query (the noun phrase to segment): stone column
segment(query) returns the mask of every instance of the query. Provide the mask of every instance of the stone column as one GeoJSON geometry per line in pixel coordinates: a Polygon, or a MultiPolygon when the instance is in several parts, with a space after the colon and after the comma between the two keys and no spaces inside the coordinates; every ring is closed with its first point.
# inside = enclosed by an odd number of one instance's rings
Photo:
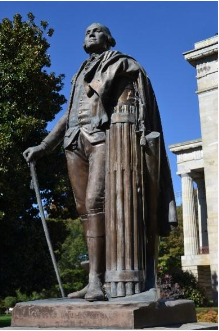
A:
{"type": "Polygon", "coordinates": [[[181,175],[182,181],[182,193],[183,215],[183,220],[184,242],[184,254],[185,256],[192,255],[196,255],[199,253],[198,234],[197,223],[195,209],[195,202],[194,195],[193,180],[191,176],[187,173],[181,175]]]}
{"type": "Polygon", "coordinates": [[[207,207],[206,202],[205,185],[204,178],[199,178],[195,180],[197,184],[197,191],[198,211],[199,231],[199,241],[200,247],[208,247],[208,241],[207,222],[207,207]]]}

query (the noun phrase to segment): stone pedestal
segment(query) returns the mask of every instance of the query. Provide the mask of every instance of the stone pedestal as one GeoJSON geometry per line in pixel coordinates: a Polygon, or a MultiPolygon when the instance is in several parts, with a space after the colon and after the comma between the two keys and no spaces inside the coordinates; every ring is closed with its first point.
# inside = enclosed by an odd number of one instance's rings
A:
{"type": "Polygon", "coordinates": [[[64,328],[68,327],[80,329],[131,329],[189,323],[196,322],[196,318],[195,307],[193,301],[187,300],[165,301],[151,301],[150,296],[144,293],[131,296],[130,298],[127,297],[123,299],[120,298],[102,302],[88,302],[82,299],[75,300],[67,299],[53,299],[41,300],[19,303],[14,307],[12,318],[12,327],[19,327],[64,328]]]}

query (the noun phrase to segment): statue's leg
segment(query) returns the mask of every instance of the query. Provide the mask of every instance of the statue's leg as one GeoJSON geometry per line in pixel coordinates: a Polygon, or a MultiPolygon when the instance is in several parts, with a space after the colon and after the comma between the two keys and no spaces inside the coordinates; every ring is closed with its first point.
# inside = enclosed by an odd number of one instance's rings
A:
{"type": "MultiPolygon", "coordinates": [[[[84,231],[85,237],[87,232],[87,212],[85,204],[87,184],[88,180],[89,166],[81,144],[80,137],[78,139],[78,146],[77,150],[72,151],[68,150],[66,152],[68,171],[70,181],[75,199],[76,205],[77,210],[80,216],[84,231]]],[[[84,298],[87,291],[88,285],[81,290],[68,294],[68,297],[72,299],[77,298],[84,298]]]]}
{"type": "Polygon", "coordinates": [[[88,215],[87,241],[89,256],[89,264],[90,268],[89,273],[89,283],[87,292],[84,299],[91,301],[100,300],[104,300],[104,296],[102,284],[104,284],[105,262],[105,215],[104,211],[105,189],[105,143],[98,144],[93,146],[87,140],[85,145],[87,154],[89,157],[89,173],[86,196],[86,208],[88,215]]]}
{"type": "Polygon", "coordinates": [[[102,288],[102,284],[104,283],[105,261],[105,215],[102,211],[102,213],[83,215],[81,217],[82,224],[83,226],[88,248],[89,260],[89,284],[79,291],[74,292],[69,294],[68,297],[72,299],[77,298],[84,298],[90,301],[104,300],[104,294],[102,288]]]}
{"type": "Polygon", "coordinates": [[[105,144],[103,143],[93,146],[80,134],[78,141],[78,148],[74,151],[66,151],[67,161],[69,176],[75,198],[77,210],[81,217],[88,248],[90,269],[89,274],[89,284],[83,290],[68,294],[70,298],[85,298],[90,301],[103,300],[104,296],[102,285],[104,283],[105,261],[105,219],[104,208],[105,186],[105,144]]]}
{"type": "Polygon", "coordinates": [[[88,222],[87,241],[89,257],[89,267],[90,265],[89,274],[89,283],[86,295],[85,294],[85,299],[91,301],[104,300],[104,295],[102,285],[104,283],[105,261],[105,213],[98,213],[96,214],[88,214],[88,222]]]}

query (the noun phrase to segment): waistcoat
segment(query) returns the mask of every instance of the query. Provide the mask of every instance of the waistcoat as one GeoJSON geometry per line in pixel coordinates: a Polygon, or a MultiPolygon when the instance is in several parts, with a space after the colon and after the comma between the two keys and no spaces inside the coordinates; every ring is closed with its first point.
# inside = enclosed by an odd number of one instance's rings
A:
{"type": "MultiPolygon", "coordinates": [[[[105,141],[105,131],[98,127],[100,120],[107,122],[109,117],[105,114],[101,114],[99,117],[99,96],[95,93],[89,98],[87,95],[84,85],[84,76],[92,63],[92,57],[86,64],[79,74],[76,80],[74,88],[74,94],[72,103],[69,115],[67,124],[68,128],[65,134],[64,146],[65,148],[71,144],[76,138],[79,131],[83,132],[88,140],[92,143],[97,143],[105,141]]],[[[95,61],[98,57],[94,58],[93,61],[95,61]]]]}
{"type": "Polygon", "coordinates": [[[133,103],[134,91],[132,81],[130,84],[130,79],[125,76],[116,81],[107,99],[107,104],[103,105],[97,93],[95,93],[90,97],[87,96],[84,83],[84,77],[92,65],[97,61],[99,56],[97,56],[92,63],[92,57],[85,65],[79,73],[75,82],[73,82],[73,98],[69,114],[67,125],[67,130],[65,134],[64,144],[64,148],[66,148],[77,139],[78,132],[83,132],[90,143],[94,144],[105,141],[105,133],[106,123],[109,123],[110,114],[115,106],[119,104],[126,104],[128,95],[131,97],[127,104],[133,103]]]}

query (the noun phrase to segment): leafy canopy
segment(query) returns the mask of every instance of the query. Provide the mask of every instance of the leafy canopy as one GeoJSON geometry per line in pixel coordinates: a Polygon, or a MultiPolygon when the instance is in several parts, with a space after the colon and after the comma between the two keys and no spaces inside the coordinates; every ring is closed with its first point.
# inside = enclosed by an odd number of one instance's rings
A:
{"type": "MultiPolygon", "coordinates": [[[[55,116],[60,110],[62,105],[65,101],[64,96],[59,94],[62,88],[64,75],[56,76],[54,72],[49,73],[43,68],[51,66],[50,56],[46,53],[50,45],[44,36],[48,25],[46,21],[41,21],[41,28],[35,24],[33,14],[29,13],[27,21],[22,21],[21,15],[16,14],[12,22],[5,17],[0,25],[0,121],[1,125],[0,130],[0,152],[2,157],[0,162],[0,172],[8,172],[7,162],[9,164],[11,155],[15,152],[14,145],[19,144],[24,147],[32,136],[33,131],[43,134],[46,127],[47,122],[53,120],[55,116]]],[[[52,37],[53,29],[48,29],[47,35],[52,37]]]]}
{"type": "MultiPolygon", "coordinates": [[[[39,218],[34,194],[30,189],[30,180],[29,169],[22,155],[26,148],[40,143],[47,134],[46,128],[47,122],[53,120],[56,114],[62,109],[62,105],[66,102],[64,95],[60,94],[63,84],[64,75],[57,75],[53,72],[48,71],[51,64],[50,57],[47,52],[50,45],[47,39],[52,36],[53,32],[46,21],[42,21],[38,27],[35,21],[34,15],[30,12],[26,21],[18,14],[14,15],[13,20],[4,18],[0,24],[0,156],[0,278],[1,294],[7,295],[19,288],[29,291],[33,291],[33,285],[38,290],[52,285],[55,278],[39,218]]],[[[48,195],[44,197],[46,206],[52,199],[52,191],[56,196],[61,205],[69,189],[64,179],[65,175],[64,156],[62,150],[58,149],[54,154],[39,162],[39,180],[42,184],[42,188],[48,195]],[[55,176],[52,164],[57,165],[55,176]]]]}

